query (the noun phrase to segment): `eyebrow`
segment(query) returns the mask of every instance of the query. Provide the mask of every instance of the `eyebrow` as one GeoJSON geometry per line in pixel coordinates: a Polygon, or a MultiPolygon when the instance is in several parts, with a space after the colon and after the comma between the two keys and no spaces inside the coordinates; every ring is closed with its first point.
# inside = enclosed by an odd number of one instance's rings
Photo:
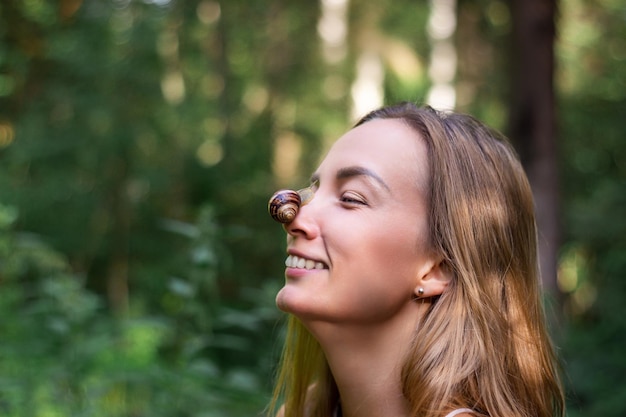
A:
{"type": "MultiPolygon", "coordinates": [[[[336,176],[336,180],[342,180],[354,177],[361,176],[365,176],[369,177],[373,179],[380,185],[388,191],[390,191],[390,188],[384,180],[375,172],[370,169],[360,166],[348,166],[350,167],[345,167],[338,170],[336,176]]],[[[319,174],[316,173],[311,176],[311,183],[319,182],[319,174]]]]}

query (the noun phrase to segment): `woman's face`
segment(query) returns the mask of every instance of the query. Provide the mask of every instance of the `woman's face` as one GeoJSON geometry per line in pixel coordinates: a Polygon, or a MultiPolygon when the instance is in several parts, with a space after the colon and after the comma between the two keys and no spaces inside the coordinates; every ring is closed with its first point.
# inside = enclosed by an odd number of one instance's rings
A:
{"type": "Polygon", "coordinates": [[[285,285],[276,296],[279,309],[292,313],[304,321],[318,321],[361,324],[389,320],[412,304],[418,280],[432,264],[427,245],[427,204],[425,196],[428,180],[428,164],[426,147],[422,138],[400,120],[378,119],[366,123],[348,132],[335,143],[313,176],[315,195],[311,202],[303,206],[293,222],[286,226],[288,237],[288,253],[285,285]]]}

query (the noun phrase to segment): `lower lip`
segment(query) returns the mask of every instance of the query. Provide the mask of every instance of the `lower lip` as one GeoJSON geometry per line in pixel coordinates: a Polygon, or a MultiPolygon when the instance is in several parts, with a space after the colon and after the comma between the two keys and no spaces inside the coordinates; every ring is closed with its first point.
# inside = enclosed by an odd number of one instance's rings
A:
{"type": "Polygon", "coordinates": [[[324,269],[310,269],[286,267],[285,272],[285,276],[289,278],[297,278],[305,276],[322,271],[324,271],[324,269]]]}

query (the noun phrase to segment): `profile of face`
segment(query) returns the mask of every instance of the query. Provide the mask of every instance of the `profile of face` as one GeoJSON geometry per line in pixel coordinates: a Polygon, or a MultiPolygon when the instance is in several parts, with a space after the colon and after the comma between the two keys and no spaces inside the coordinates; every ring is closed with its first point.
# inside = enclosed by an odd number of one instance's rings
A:
{"type": "Polygon", "coordinates": [[[429,170],[426,143],[416,132],[400,119],[375,119],[350,130],[335,143],[312,177],[314,196],[310,202],[302,207],[293,221],[285,225],[287,240],[286,281],[276,298],[277,306],[282,310],[293,314],[305,322],[316,321],[339,323],[368,324],[392,320],[404,311],[415,309],[415,299],[422,287],[428,296],[440,294],[447,284],[439,275],[439,260],[428,248],[428,204],[427,197],[429,170]]]}

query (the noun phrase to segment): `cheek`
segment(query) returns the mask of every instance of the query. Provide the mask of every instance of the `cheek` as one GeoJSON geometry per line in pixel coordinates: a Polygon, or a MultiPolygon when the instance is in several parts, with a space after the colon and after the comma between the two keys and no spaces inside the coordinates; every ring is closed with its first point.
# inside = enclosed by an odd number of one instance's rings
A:
{"type": "Polygon", "coordinates": [[[340,285],[335,287],[333,299],[341,299],[341,303],[334,307],[341,310],[345,316],[352,317],[357,320],[364,320],[379,321],[388,319],[394,316],[412,302],[414,289],[414,281],[413,276],[408,270],[392,265],[389,260],[381,257],[377,259],[371,258],[369,262],[364,263],[355,271],[357,275],[352,279],[345,279],[340,285]]]}
{"type": "MultiPolygon", "coordinates": [[[[413,224],[403,221],[393,219],[384,223],[373,239],[377,250],[381,257],[386,258],[388,264],[395,264],[396,266],[409,265],[417,261],[425,253],[427,236],[425,228],[423,224],[413,224]]],[[[404,218],[399,215],[398,218],[404,218]]]]}
{"type": "Polygon", "coordinates": [[[422,225],[411,225],[404,222],[387,222],[382,232],[378,233],[373,240],[371,250],[368,252],[372,253],[372,260],[378,264],[378,268],[387,272],[387,276],[389,280],[397,281],[408,280],[411,284],[416,282],[418,272],[425,261],[427,257],[426,233],[422,225]]]}
{"type": "Polygon", "coordinates": [[[365,246],[356,260],[357,268],[363,279],[368,281],[369,286],[374,286],[376,290],[384,291],[390,295],[394,293],[400,295],[407,292],[412,293],[413,286],[417,281],[417,274],[420,256],[414,239],[405,239],[393,233],[378,235],[365,246]]]}

